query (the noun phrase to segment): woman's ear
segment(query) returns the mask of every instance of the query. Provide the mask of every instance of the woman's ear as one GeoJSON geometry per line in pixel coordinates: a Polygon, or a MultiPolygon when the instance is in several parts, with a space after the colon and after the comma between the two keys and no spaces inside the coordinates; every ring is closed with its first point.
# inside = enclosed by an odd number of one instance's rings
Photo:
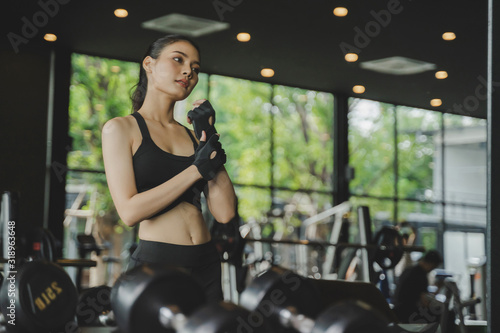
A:
{"type": "Polygon", "coordinates": [[[155,61],[156,60],[151,57],[152,56],[148,56],[144,58],[142,65],[147,74],[152,72],[151,66],[154,64],[155,61]]]}

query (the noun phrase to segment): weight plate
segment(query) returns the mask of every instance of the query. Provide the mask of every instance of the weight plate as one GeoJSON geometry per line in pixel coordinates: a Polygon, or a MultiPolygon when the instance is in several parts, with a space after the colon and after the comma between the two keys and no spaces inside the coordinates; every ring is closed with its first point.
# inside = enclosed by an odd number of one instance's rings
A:
{"type": "Polygon", "coordinates": [[[159,311],[162,306],[176,305],[185,316],[191,315],[195,310],[206,302],[206,297],[204,291],[197,281],[181,269],[170,267],[160,264],[144,264],[124,273],[113,286],[111,294],[111,305],[119,328],[124,332],[132,333],[155,332],[176,332],[172,329],[166,329],[161,326],[159,320],[159,311]]]}
{"type": "Polygon", "coordinates": [[[26,262],[15,274],[9,274],[5,279],[0,292],[1,313],[6,314],[6,320],[12,319],[9,314],[15,314],[16,329],[32,332],[47,332],[63,328],[74,319],[77,297],[77,292],[69,275],[59,266],[53,263],[42,261],[26,262]],[[12,301],[14,305],[14,311],[12,307],[12,301]]]}
{"type": "Polygon", "coordinates": [[[374,260],[381,267],[385,269],[390,269],[394,268],[401,259],[404,253],[402,236],[400,234],[397,230],[391,227],[383,227],[376,235],[374,240],[374,244],[377,248],[374,255],[374,260]]]}

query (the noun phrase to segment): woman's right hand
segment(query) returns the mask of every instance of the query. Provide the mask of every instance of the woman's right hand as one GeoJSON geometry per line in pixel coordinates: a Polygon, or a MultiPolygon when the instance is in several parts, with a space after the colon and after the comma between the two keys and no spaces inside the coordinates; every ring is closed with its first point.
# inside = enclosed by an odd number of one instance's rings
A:
{"type": "Polygon", "coordinates": [[[219,169],[225,164],[226,160],[226,154],[219,141],[219,135],[217,134],[212,135],[207,142],[205,131],[202,131],[200,142],[195,152],[195,160],[193,163],[197,168],[202,177],[206,180],[212,180],[215,176],[219,169]]]}

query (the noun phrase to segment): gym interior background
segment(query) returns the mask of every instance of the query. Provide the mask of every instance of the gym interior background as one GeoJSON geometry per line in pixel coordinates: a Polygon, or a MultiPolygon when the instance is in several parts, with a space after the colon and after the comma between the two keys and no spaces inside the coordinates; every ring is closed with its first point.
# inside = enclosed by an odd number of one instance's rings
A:
{"type": "MultiPolygon", "coordinates": [[[[496,266],[500,267],[494,249],[496,207],[489,202],[499,185],[490,171],[495,167],[493,131],[496,118],[489,112],[496,104],[496,71],[487,66],[499,43],[489,49],[488,20],[488,2],[382,1],[361,2],[323,1],[185,1],[176,4],[153,1],[91,1],[44,0],[7,2],[2,10],[3,34],[1,48],[1,160],[0,189],[20,193],[19,231],[40,225],[50,229],[64,243],[64,257],[77,257],[74,235],[85,231],[94,233],[109,250],[104,254],[111,260],[98,266],[100,271],[90,283],[110,283],[125,267],[128,248],[134,240],[134,231],[120,222],[107,191],[100,148],[100,128],[107,119],[130,113],[129,95],[138,73],[138,62],[149,42],[165,33],[145,27],[143,23],[173,13],[212,20],[222,29],[192,38],[202,47],[202,75],[193,95],[176,106],[180,122],[194,100],[207,97],[217,111],[217,127],[229,158],[226,166],[236,188],[242,223],[262,223],[265,237],[278,231],[293,239],[293,232],[282,225],[298,227],[303,219],[348,200],[355,206],[369,205],[374,228],[409,221],[418,231],[417,244],[440,250],[445,256],[444,268],[463,276],[459,288],[468,294],[467,261],[473,257],[488,258],[489,311],[494,312],[496,266]],[[348,7],[347,17],[336,17],[331,11],[338,6],[348,7]],[[250,42],[240,42],[235,38],[240,31],[252,34],[250,42]],[[118,8],[128,9],[129,17],[119,18],[112,13],[118,8]],[[356,53],[360,59],[352,63],[345,60],[346,53],[356,53]],[[273,68],[274,76],[268,78],[260,75],[263,68],[273,68]],[[444,32],[455,32],[456,40],[447,41],[442,38],[444,32]],[[42,39],[47,32],[58,35],[54,43],[42,39]],[[493,81],[492,95],[486,95],[488,79],[493,81]],[[447,71],[448,78],[437,79],[436,71],[447,71]],[[359,94],[352,89],[361,84],[366,90],[359,94]]],[[[497,8],[491,8],[491,20],[495,19],[497,8]]]]}

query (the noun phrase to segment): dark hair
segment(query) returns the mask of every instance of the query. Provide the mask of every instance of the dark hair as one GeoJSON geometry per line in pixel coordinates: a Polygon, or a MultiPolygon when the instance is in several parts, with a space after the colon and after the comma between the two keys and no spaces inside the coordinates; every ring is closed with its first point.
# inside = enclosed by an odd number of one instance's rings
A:
{"type": "MultiPolygon", "coordinates": [[[[149,56],[155,59],[159,57],[163,49],[167,46],[176,42],[181,41],[186,41],[195,47],[199,54],[201,54],[199,47],[191,40],[185,36],[181,35],[173,34],[175,35],[167,35],[156,40],[150,45],[142,59],[142,60],[149,56]]],[[[146,72],[143,67],[141,61],[140,67],[139,80],[137,84],[135,85],[135,89],[131,96],[133,112],[139,110],[142,106],[146,95],[148,82],[146,72]]]]}
{"type": "Polygon", "coordinates": [[[436,264],[434,265],[439,266],[443,261],[443,259],[441,255],[438,251],[434,250],[431,250],[427,252],[422,259],[426,262],[432,264],[436,264]]]}

